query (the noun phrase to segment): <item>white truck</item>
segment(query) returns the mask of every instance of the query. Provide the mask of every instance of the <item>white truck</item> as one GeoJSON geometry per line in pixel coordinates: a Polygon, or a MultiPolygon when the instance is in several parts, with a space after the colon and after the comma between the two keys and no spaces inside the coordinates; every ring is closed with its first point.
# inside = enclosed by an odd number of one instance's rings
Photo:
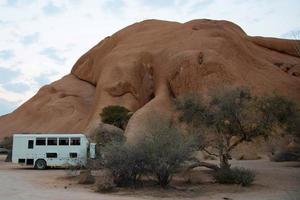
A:
{"type": "Polygon", "coordinates": [[[86,165],[88,157],[95,158],[95,151],[96,143],[89,143],[87,137],[83,134],[14,134],[13,137],[12,162],[24,165],[29,165],[33,166],[37,169],[45,169],[48,167],[59,167],[78,166],[82,166],[86,165]]]}

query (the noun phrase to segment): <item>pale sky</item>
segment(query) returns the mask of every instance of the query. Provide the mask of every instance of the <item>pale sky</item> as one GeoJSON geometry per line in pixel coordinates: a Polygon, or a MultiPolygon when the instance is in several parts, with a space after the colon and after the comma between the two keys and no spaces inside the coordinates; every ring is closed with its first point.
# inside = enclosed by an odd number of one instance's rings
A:
{"type": "Polygon", "coordinates": [[[248,35],[256,35],[273,37],[292,38],[294,32],[300,31],[300,0],[164,0],[42,0],[0,0],[0,116],[10,112],[34,95],[40,87],[60,78],[70,72],[73,65],[79,57],[105,37],[133,23],[147,19],[158,19],[183,22],[204,18],[229,20],[241,26],[248,35]]]}

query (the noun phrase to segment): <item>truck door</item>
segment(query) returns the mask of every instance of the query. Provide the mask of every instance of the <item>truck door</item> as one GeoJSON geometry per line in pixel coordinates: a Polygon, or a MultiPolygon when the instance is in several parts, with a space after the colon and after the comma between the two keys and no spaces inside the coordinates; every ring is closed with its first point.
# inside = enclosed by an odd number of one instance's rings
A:
{"type": "Polygon", "coordinates": [[[34,147],[34,140],[28,140],[28,149],[33,149],[34,147]]]}
{"type": "Polygon", "coordinates": [[[28,152],[26,156],[26,165],[33,165],[34,163],[34,154],[33,156],[34,150],[33,151],[34,147],[34,140],[30,139],[29,139],[27,143],[27,150],[28,148],[27,152],[28,152]]]}
{"type": "Polygon", "coordinates": [[[91,159],[95,159],[96,157],[96,143],[90,143],[89,150],[89,156],[91,159]]]}

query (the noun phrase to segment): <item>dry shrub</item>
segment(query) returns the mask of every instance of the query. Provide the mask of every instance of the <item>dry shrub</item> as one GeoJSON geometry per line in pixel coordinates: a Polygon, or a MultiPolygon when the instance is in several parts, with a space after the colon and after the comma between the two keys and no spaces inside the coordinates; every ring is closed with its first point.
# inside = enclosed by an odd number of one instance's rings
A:
{"type": "Polygon", "coordinates": [[[112,192],[115,187],[114,180],[114,179],[111,172],[107,171],[103,171],[105,172],[100,176],[96,178],[95,191],[98,192],[103,193],[107,193],[112,192]]]}
{"type": "Polygon", "coordinates": [[[2,147],[8,150],[12,150],[13,141],[13,137],[11,136],[7,137],[3,137],[5,138],[0,142],[2,143],[0,143],[2,147]]]}
{"type": "Polygon", "coordinates": [[[270,160],[276,162],[294,161],[300,161],[300,150],[298,147],[297,149],[285,150],[280,151],[273,153],[275,154],[271,156],[270,160]]]}
{"type": "Polygon", "coordinates": [[[124,132],[123,130],[119,128],[109,124],[104,124],[102,123],[92,130],[90,134],[92,141],[96,143],[96,154],[98,158],[101,154],[102,148],[107,145],[113,142],[123,142],[125,141],[124,132]]]}
{"type": "Polygon", "coordinates": [[[250,186],[253,182],[255,179],[255,173],[252,171],[248,169],[235,167],[233,168],[222,168],[217,171],[214,175],[215,180],[219,183],[224,184],[238,184],[244,187],[245,186],[250,186]]]}
{"type": "Polygon", "coordinates": [[[137,143],[113,143],[104,147],[103,150],[103,160],[104,168],[111,169],[115,184],[120,187],[135,185],[134,186],[142,182],[141,177],[144,175],[151,175],[156,178],[157,181],[161,187],[167,187],[173,176],[180,168],[183,163],[191,159],[197,146],[193,137],[188,135],[184,136],[181,131],[181,130],[176,127],[170,127],[168,123],[167,123],[160,119],[160,122],[155,122],[149,125],[148,134],[145,138],[137,143]]]}
{"type": "Polygon", "coordinates": [[[145,160],[145,156],[144,149],[138,146],[134,145],[115,142],[109,145],[108,145],[103,148],[103,164],[105,168],[110,169],[115,183],[118,187],[134,185],[139,181],[139,179],[145,170],[145,165],[144,167],[145,160]]]}
{"type": "Polygon", "coordinates": [[[8,151],[7,156],[5,160],[5,162],[12,162],[12,151],[10,151],[12,150],[8,151]]]}
{"type": "Polygon", "coordinates": [[[145,139],[145,140],[138,149],[145,151],[145,167],[147,172],[155,176],[160,186],[164,188],[168,186],[174,174],[178,171],[180,167],[184,162],[188,161],[192,158],[195,151],[197,147],[194,137],[189,135],[185,136],[182,134],[181,130],[176,127],[171,127],[165,122],[158,123],[157,121],[156,126],[152,126],[152,130],[149,130],[150,134],[145,139]]]}
{"type": "Polygon", "coordinates": [[[69,164],[66,164],[63,166],[65,169],[66,174],[71,177],[78,176],[80,174],[81,170],[82,170],[84,169],[84,165],[85,164],[81,163],[78,165],[72,165],[68,163],[69,164]]]}
{"type": "Polygon", "coordinates": [[[79,179],[78,183],[81,184],[94,184],[95,182],[95,180],[94,175],[93,177],[90,170],[84,170],[80,172],[79,179]]]}

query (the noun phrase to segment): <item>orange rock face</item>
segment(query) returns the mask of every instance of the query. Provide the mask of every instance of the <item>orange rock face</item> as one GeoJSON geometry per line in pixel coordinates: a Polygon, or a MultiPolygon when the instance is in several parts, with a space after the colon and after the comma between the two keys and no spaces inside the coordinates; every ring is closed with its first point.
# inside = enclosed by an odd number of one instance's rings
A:
{"type": "Polygon", "coordinates": [[[104,106],[111,105],[122,105],[135,112],[128,125],[126,133],[129,138],[137,138],[143,131],[144,125],[153,113],[168,115],[172,114],[172,98],[176,97],[189,92],[196,92],[204,94],[213,89],[227,85],[241,85],[250,87],[255,93],[260,94],[276,91],[297,101],[300,101],[300,84],[299,69],[300,59],[295,50],[294,46],[298,41],[247,36],[239,26],[227,21],[201,20],[194,20],[183,24],[179,23],[154,20],[147,20],[130,26],[103,40],[80,58],[73,67],[70,74],[51,84],[41,88],[37,94],[24,104],[10,114],[0,117],[0,138],[15,132],[87,132],[100,121],[99,114],[104,106]]]}

